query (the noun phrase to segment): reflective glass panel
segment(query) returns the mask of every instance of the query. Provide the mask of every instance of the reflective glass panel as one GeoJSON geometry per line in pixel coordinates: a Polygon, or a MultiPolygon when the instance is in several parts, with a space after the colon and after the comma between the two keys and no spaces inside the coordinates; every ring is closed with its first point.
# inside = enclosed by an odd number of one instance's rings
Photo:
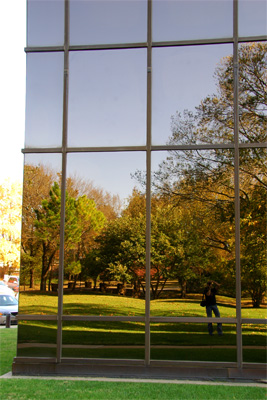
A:
{"type": "Polygon", "coordinates": [[[145,228],[146,224],[145,207],[145,196],[138,189],[138,181],[132,177],[139,170],[145,171],[145,153],[135,152],[114,152],[110,153],[76,153],[68,155],[67,164],[67,187],[65,239],[64,294],[64,314],[75,315],[143,315],[145,308],[144,296],[145,286],[145,228]]]}
{"type": "Polygon", "coordinates": [[[214,333],[212,337],[208,334],[208,329],[207,324],[187,323],[151,323],[151,360],[194,361],[205,361],[228,362],[236,362],[236,329],[235,325],[224,324],[222,327],[223,331],[223,335],[219,336],[216,331],[216,326],[214,323],[214,333]]]}
{"type": "Polygon", "coordinates": [[[132,49],[130,50],[120,50],[77,52],[70,54],[70,86],[69,104],[68,145],[77,147],[139,145],[144,145],[146,140],[146,49],[132,49]]]}
{"type": "Polygon", "coordinates": [[[187,151],[173,151],[166,152],[153,152],[152,157],[151,257],[151,315],[166,316],[212,316],[231,317],[235,317],[235,284],[234,197],[233,174],[233,150],[187,151]],[[204,292],[209,306],[217,304],[219,311],[199,306],[204,292]]]}
{"type": "Polygon", "coordinates": [[[59,254],[60,207],[60,184],[61,162],[61,155],[55,154],[32,154],[34,155],[25,155],[23,197],[22,222],[21,255],[20,282],[19,313],[23,314],[57,314],[57,299],[59,254]]]}
{"type": "Polygon", "coordinates": [[[27,46],[49,46],[64,45],[64,0],[27,0],[27,46]]]}
{"type": "Polygon", "coordinates": [[[242,318],[266,318],[267,315],[266,310],[265,297],[267,277],[266,267],[267,259],[267,255],[266,251],[267,245],[266,241],[267,235],[266,211],[267,199],[266,191],[267,179],[267,166],[266,162],[267,156],[267,151],[263,148],[256,148],[252,149],[244,149],[240,150],[240,221],[241,271],[242,305],[242,318]]]}
{"type": "Polygon", "coordinates": [[[172,41],[215,38],[231,37],[233,34],[233,0],[215,0],[211,1],[201,0],[178,0],[174,1],[164,0],[157,0],[153,2],[153,41],[172,41]]]}
{"type": "Polygon", "coordinates": [[[242,326],[242,332],[243,354],[243,361],[249,363],[262,363],[267,364],[267,344],[266,325],[260,324],[246,324],[242,326]]]}
{"type": "Polygon", "coordinates": [[[239,49],[239,140],[242,142],[248,142],[257,143],[267,142],[267,102],[266,98],[267,76],[266,72],[267,68],[267,42],[254,42],[248,43],[240,44],[239,49]]]}
{"type": "Polygon", "coordinates": [[[89,358],[141,359],[144,359],[145,351],[144,347],[145,343],[145,328],[144,323],[139,322],[125,321],[120,322],[114,321],[101,321],[97,322],[93,321],[91,322],[63,322],[62,341],[63,339],[62,357],[89,358]]]}
{"type": "Polygon", "coordinates": [[[119,43],[146,42],[147,4],[146,0],[141,0],[137,1],[133,0],[116,1],[112,0],[82,1],[76,0],[70,0],[70,44],[75,45],[106,44],[119,43]]]}
{"type": "Polygon", "coordinates": [[[231,82],[233,78],[232,59],[232,45],[179,47],[153,48],[152,103],[152,144],[193,144],[208,143],[212,144],[233,141],[233,86],[231,82]],[[225,86],[225,74],[227,80],[229,84],[225,86]]]}
{"type": "Polygon", "coordinates": [[[62,145],[62,123],[63,101],[63,74],[64,70],[63,65],[63,53],[52,52],[54,53],[27,53],[26,105],[25,147],[58,147],[62,145]]]}
{"type": "Polygon", "coordinates": [[[56,357],[57,335],[57,321],[41,321],[35,320],[31,321],[21,320],[18,324],[18,333],[17,356],[20,357],[56,357]]]}
{"type": "Polygon", "coordinates": [[[262,36],[267,34],[267,4],[265,0],[239,0],[238,15],[239,13],[239,36],[262,36]]]}

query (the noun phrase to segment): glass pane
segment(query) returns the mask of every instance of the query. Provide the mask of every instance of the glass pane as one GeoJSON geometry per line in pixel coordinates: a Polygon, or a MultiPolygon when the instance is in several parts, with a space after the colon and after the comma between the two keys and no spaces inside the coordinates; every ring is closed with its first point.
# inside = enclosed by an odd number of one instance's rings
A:
{"type": "Polygon", "coordinates": [[[241,248],[241,273],[242,295],[242,318],[267,318],[265,299],[267,276],[266,267],[267,261],[266,244],[267,232],[266,214],[267,202],[266,186],[267,184],[267,166],[266,162],[267,156],[267,150],[262,148],[257,148],[253,149],[244,149],[240,150],[240,228],[241,238],[240,242],[241,248]]]}
{"type": "Polygon", "coordinates": [[[210,312],[218,314],[215,304],[217,299],[217,306],[222,317],[235,317],[235,282],[234,201],[233,172],[233,150],[181,151],[157,152],[152,154],[152,202],[151,225],[151,315],[206,317],[210,312]],[[209,307],[200,307],[200,302],[205,292],[209,307]]]}
{"type": "Polygon", "coordinates": [[[151,359],[155,360],[198,361],[236,362],[236,329],[234,325],[225,324],[223,327],[223,337],[216,334],[211,338],[208,334],[207,325],[203,324],[185,323],[151,323],[151,359]]]}
{"type": "Polygon", "coordinates": [[[54,154],[25,155],[23,196],[21,254],[20,283],[19,313],[23,314],[56,314],[58,298],[57,293],[59,256],[58,252],[59,248],[60,212],[60,185],[61,163],[61,155],[54,154]]]}
{"type": "Polygon", "coordinates": [[[267,103],[266,96],[267,76],[266,72],[267,68],[267,42],[259,42],[255,43],[249,43],[241,44],[239,48],[239,126],[240,142],[267,142],[267,103]]]}
{"type": "Polygon", "coordinates": [[[58,147],[62,145],[62,123],[63,101],[63,82],[64,62],[63,53],[35,53],[27,54],[26,108],[26,130],[25,147],[58,147]]]}
{"type": "Polygon", "coordinates": [[[239,14],[239,36],[262,36],[267,34],[267,4],[265,0],[239,0],[239,6],[238,10],[239,14]]]}
{"type": "Polygon", "coordinates": [[[153,144],[193,144],[208,143],[212,144],[233,141],[233,84],[225,85],[225,79],[230,82],[233,77],[232,60],[232,45],[218,45],[208,46],[157,48],[153,49],[152,101],[152,138],[153,144]]]}
{"type": "Polygon", "coordinates": [[[137,1],[133,0],[119,1],[108,0],[86,1],[70,0],[70,44],[75,45],[106,44],[119,43],[146,42],[147,5],[147,0],[142,0],[137,1]]]}
{"type": "Polygon", "coordinates": [[[217,0],[213,1],[201,0],[178,0],[174,1],[164,0],[153,2],[153,41],[173,41],[231,37],[233,34],[233,0],[217,0]]]}
{"type": "Polygon", "coordinates": [[[266,325],[260,324],[247,324],[242,326],[243,355],[243,361],[250,363],[265,363],[266,365],[267,359],[267,344],[266,325]]]}
{"type": "Polygon", "coordinates": [[[36,320],[32,321],[22,321],[24,320],[18,322],[18,333],[17,356],[20,357],[56,357],[57,335],[57,321],[40,321],[36,320]]]}
{"type": "Polygon", "coordinates": [[[63,342],[62,357],[88,358],[143,359],[145,352],[144,348],[145,342],[145,328],[144,323],[125,321],[121,322],[111,321],[102,321],[100,322],[64,322],[62,338],[63,342]]]}
{"type": "Polygon", "coordinates": [[[83,52],[75,52],[70,55],[70,71],[69,122],[69,136],[68,145],[78,147],[103,146],[144,145],[146,141],[146,49],[133,49],[131,50],[95,51],[83,52]]]}
{"type": "Polygon", "coordinates": [[[64,314],[83,315],[143,315],[145,308],[144,296],[145,284],[145,228],[146,224],[145,207],[145,197],[137,188],[138,182],[131,177],[138,169],[145,170],[145,153],[134,152],[120,153],[92,153],[68,154],[66,214],[65,237],[65,269],[64,314]]]}
{"type": "Polygon", "coordinates": [[[27,46],[47,46],[64,45],[64,0],[27,0],[27,46]]]}

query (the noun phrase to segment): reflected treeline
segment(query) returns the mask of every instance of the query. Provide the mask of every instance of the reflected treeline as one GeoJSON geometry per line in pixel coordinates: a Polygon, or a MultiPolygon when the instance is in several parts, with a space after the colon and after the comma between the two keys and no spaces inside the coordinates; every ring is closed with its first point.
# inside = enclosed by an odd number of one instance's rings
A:
{"type": "MultiPolygon", "coordinates": [[[[221,294],[235,297],[235,197],[234,152],[230,149],[169,151],[153,176],[153,190],[151,204],[151,290],[153,298],[177,296],[184,298],[189,293],[202,293],[206,280],[215,280],[221,283],[221,294]]],[[[79,178],[68,178],[65,208],[65,257],[64,274],[65,282],[74,290],[78,279],[86,286],[106,292],[113,286],[117,294],[144,297],[146,272],[146,195],[134,188],[125,208],[121,210],[119,200],[79,178]]],[[[59,249],[60,205],[61,201],[60,181],[62,177],[43,165],[26,164],[25,168],[23,216],[21,284],[44,291],[57,284],[59,249]]],[[[240,212],[242,287],[244,296],[250,296],[254,308],[262,304],[266,287],[266,188],[267,184],[266,149],[260,147],[240,150],[240,212]]],[[[233,57],[225,57],[215,71],[218,93],[206,97],[197,108],[196,113],[186,111],[173,117],[170,145],[230,142],[233,137],[233,57]]],[[[266,113],[266,44],[256,43],[240,46],[240,141],[258,143],[266,141],[267,118],[266,113]]],[[[136,178],[142,183],[142,173],[136,172],[136,178]]]]}

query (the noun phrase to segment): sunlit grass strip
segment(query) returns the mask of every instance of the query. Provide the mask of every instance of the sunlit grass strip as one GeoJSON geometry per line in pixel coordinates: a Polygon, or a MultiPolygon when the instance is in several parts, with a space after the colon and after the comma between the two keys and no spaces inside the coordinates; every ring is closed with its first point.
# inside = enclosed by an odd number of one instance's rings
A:
{"type": "MultiPolygon", "coordinates": [[[[67,294],[63,297],[63,311],[64,315],[86,315],[109,316],[145,316],[145,301],[141,299],[113,295],[93,294],[90,292],[67,294]]],[[[205,308],[200,307],[199,303],[201,295],[188,295],[188,299],[165,299],[151,300],[151,316],[190,317],[206,317],[205,308]]],[[[20,306],[19,310],[21,314],[40,314],[55,315],[57,312],[57,305],[58,299],[57,295],[52,293],[42,294],[34,292],[22,292],[20,295],[20,306]]],[[[235,299],[221,296],[218,296],[218,301],[221,317],[232,318],[236,318],[235,299]]],[[[267,318],[266,307],[262,307],[258,309],[250,307],[244,307],[242,310],[242,318],[267,318]]]]}

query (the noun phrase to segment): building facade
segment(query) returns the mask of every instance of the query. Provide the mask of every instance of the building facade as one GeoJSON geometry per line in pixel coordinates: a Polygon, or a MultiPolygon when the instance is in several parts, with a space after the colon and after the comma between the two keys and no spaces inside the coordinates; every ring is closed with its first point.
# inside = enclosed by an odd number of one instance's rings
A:
{"type": "Polygon", "coordinates": [[[50,374],[191,377],[264,377],[266,365],[266,187],[267,108],[266,91],[267,78],[266,2],[261,0],[179,1],[142,0],[138,1],[82,1],[76,0],[36,1],[27,2],[27,62],[26,115],[22,245],[17,355],[13,364],[13,374],[50,374]],[[212,283],[218,304],[210,309],[199,306],[208,281],[212,283]]]}

